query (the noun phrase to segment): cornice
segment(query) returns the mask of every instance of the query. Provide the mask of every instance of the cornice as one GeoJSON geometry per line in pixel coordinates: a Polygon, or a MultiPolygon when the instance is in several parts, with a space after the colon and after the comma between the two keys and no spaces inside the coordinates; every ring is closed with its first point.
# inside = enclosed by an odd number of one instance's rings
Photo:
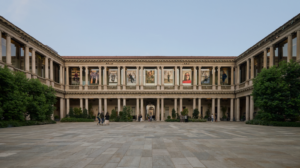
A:
{"type": "Polygon", "coordinates": [[[66,92],[61,90],[57,89],[54,88],[55,92],[63,94],[66,94],[66,92]]]}
{"type": "Polygon", "coordinates": [[[251,86],[241,89],[238,90],[234,92],[236,93],[239,93],[244,92],[249,90],[253,90],[253,86],[251,86]]]}
{"type": "Polygon", "coordinates": [[[296,24],[300,22],[300,14],[299,14],[294,17],[278,28],[274,31],[258,42],[241,54],[236,58],[235,57],[235,61],[236,61],[245,57],[249,55],[262,45],[267,44],[277,39],[276,37],[280,37],[280,35],[284,33],[288,30],[295,26],[296,24]]]}
{"type": "Polygon", "coordinates": [[[234,62],[234,59],[65,59],[66,62],[74,62],[72,63],[79,62],[116,62],[120,63],[125,62],[215,62],[213,63],[220,62],[234,62]]]}
{"type": "Polygon", "coordinates": [[[21,39],[28,43],[30,42],[37,45],[48,52],[50,54],[53,56],[58,58],[64,61],[64,57],[63,59],[59,54],[56,53],[51,49],[33,37],[28,34],[24,31],[7,20],[4,17],[0,16],[0,21],[5,24],[1,24],[4,26],[5,26],[12,31],[17,32],[15,33],[19,34],[21,39]]]}
{"type": "Polygon", "coordinates": [[[66,91],[65,94],[72,95],[92,94],[112,95],[116,94],[120,95],[121,94],[133,94],[135,95],[140,94],[138,95],[145,94],[154,94],[158,95],[183,94],[204,94],[234,94],[234,91],[176,91],[178,92],[174,91],[66,91]]]}

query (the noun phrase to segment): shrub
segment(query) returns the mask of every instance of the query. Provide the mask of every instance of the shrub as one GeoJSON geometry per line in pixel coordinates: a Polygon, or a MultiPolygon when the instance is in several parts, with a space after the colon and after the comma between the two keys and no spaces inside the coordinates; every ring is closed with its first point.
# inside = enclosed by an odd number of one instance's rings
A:
{"type": "Polygon", "coordinates": [[[75,107],[74,110],[74,118],[82,118],[82,112],[81,108],[79,108],[75,107]]]}
{"type": "Polygon", "coordinates": [[[55,124],[56,122],[52,120],[38,121],[31,121],[33,120],[25,121],[15,121],[11,120],[13,121],[0,121],[0,128],[14,127],[25,126],[36,125],[51,124],[55,124]]]}
{"type": "Polygon", "coordinates": [[[197,108],[193,110],[193,118],[198,118],[199,114],[199,110],[197,108]]]}
{"type": "Polygon", "coordinates": [[[171,119],[171,116],[168,116],[167,119],[171,119]]]}
{"type": "Polygon", "coordinates": [[[187,121],[192,122],[206,122],[208,120],[204,119],[190,119],[187,121]]]}
{"type": "Polygon", "coordinates": [[[71,118],[74,117],[74,113],[73,108],[70,108],[69,113],[69,115],[71,118]]]}
{"type": "Polygon", "coordinates": [[[261,120],[253,119],[255,120],[250,120],[245,123],[248,124],[259,125],[272,126],[276,126],[291,127],[300,127],[300,122],[289,122],[273,121],[269,121],[261,120]]]}
{"type": "Polygon", "coordinates": [[[117,118],[118,115],[116,110],[114,108],[111,112],[111,114],[110,118],[113,119],[117,118]]]}
{"type": "Polygon", "coordinates": [[[65,118],[61,119],[61,122],[94,122],[94,119],[80,118],[65,118]]]}
{"type": "Polygon", "coordinates": [[[87,108],[86,110],[85,108],[83,109],[82,118],[87,118],[88,116],[87,108]]]}
{"type": "Polygon", "coordinates": [[[180,119],[166,119],[165,122],[180,122],[180,119]]]}
{"type": "Polygon", "coordinates": [[[176,117],[176,112],[174,108],[172,110],[172,118],[175,119],[176,117]]]}

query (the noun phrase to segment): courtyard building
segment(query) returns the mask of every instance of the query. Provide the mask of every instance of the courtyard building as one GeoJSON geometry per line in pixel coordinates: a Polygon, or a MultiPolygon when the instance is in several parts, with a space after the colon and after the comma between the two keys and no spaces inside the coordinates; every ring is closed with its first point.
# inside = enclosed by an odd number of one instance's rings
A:
{"type": "Polygon", "coordinates": [[[144,120],[148,116],[153,116],[156,121],[164,121],[168,116],[172,116],[172,108],[178,113],[187,108],[191,117],[194,109],[199,109],[199,117],[214,115],[217,121],[223,120],[232,121],[246,121],[252,119],[258,110],[254,106],[253,98],[251,95],[253,87],[252,80],[260,73],[263,68],[269,68],[273,66],[278,66],[279,62],[294,60],[300,63],[300,14],[298,14],[238,56],[118,56],[61,56],[53,49],[34,38],[0,15],[0,64],[3,68],[6,64],[11,70],[24,72],[27,78],[36,78],[46,85],[51,86],[56,90],[57,101],[55,114],[61,118],[65,117],[71,108],[78,107],[87,109],[95,115],[99,112],[110,112],[114,109],[118,112],[122,111],[123,106],[129,106],[135,119],[141,114],[144,120]]]}

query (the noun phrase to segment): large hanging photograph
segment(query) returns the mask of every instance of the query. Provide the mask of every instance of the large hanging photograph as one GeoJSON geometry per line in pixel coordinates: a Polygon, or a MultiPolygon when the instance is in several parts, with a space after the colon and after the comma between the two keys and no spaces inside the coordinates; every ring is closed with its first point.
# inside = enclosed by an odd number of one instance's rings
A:
{"type": "Polygon", "coordinates": [[[91,68],[90,70],[89,68],[89,81],[91,85],[94,85],[99,84],[99,69],[95,69],[91,68]]]}
{"type": "Polygon", "coordinates": [[[108,72],[108,84],[116,85],[118,81],[118,70],[116,69],[109,69],[108,72]]]}
{"type": "Polygon", "coordinates": [[[223,85],[228,85],[229,83],[228,78],[229,68],[222,68],[220,74],[220,84],[223,85]]]}
{"type": "Polygon", "coordinates": [[[211,83],[210,80],[211,82],[210,77],[210,70],[208,69],[201,69],[201,84],[211,84],[211,83]]]}
{"type": "Polygon", "coordinates": [[[164,69],[164,85],[174,85],[174,70],[172,69],[164,69]]]}
{"type": "Polygon", "coordinates": [[[126,74],[127,85],[136,85],[136,69],[132,69],[132,70],[127,69],[126,74]]]}
{"type": "Polygon", "coordinates": [[[80,85],[80,69],[78,68],[71,68],[71,85],[80,85]]]}
{"type": "Polygon", "coordinates": [[[145,69],[144,72],[145,72],[145,76],[144,81],[145,85],[156,85],[157,81],[156,80],[156,69],[145,69]]]}
{"type": "Polygon", "coordinates": [[[183,78],[182,83],[184,85],[192,85],[192,70],[190,69],[183,69],[182,72],[182,80],[183,78]]]}

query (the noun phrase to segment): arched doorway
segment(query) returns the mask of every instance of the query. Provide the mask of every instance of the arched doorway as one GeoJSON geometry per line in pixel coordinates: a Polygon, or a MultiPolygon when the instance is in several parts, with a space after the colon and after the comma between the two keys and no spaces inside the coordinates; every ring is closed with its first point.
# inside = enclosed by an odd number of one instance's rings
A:
{"type": "Polygon", "coordinates": [[[145,120],[148,120],[149,117],[152,117],[152,119],[155,119],[156,109],[154,103],[149,101],[146,101],[147,105],[146,103],[145,110],[145,120]]]}

